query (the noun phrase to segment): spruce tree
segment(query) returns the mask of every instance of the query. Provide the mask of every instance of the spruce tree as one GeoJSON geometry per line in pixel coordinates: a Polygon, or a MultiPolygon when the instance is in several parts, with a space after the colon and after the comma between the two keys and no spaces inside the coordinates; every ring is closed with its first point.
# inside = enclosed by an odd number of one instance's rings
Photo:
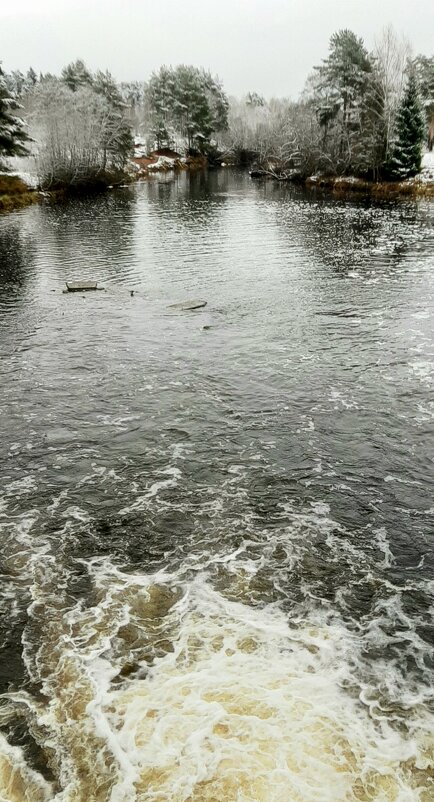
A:
{"type": "Polygon", "coordinates": [[[1,164],[2,157],[21,156],[25,156],[28,152],[25,143],[30,141],[30,137],[25,133],[22,120],[14,113],[21,107],[11,95],[7,88],[3,71],[0,66],[0,164],[4,170],[4,165],[1,164]]]}
{"type": "Polygon", "coordinates": [[[387,170],[392,177],[401,178],[406,178],[414,176],[421,171],[422,147],[425,137],[425,124],[418,93],[418,87],[413,69],[408,76],[407,87],[397,113],[396,130],[396,140],[390,161],[387,166],[387,170]]]}

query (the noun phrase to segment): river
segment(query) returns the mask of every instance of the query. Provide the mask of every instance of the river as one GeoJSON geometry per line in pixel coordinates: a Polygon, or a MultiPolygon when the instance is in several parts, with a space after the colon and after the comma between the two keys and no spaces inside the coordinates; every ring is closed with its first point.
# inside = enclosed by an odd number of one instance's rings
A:
{"type": "Polygon", "coordinates": [[[0,555],[1,559],[0,800],[10,802],[432,802],[434,798],[434,555],[434,226],[433,205],[423,200],[378,201],[335,197],[269,182],[254,182],[244,173],[222,171],[161,177],[96,198],[29,208],[0,218],[0,555]],[[63,294],[67,279],[98,280],[105,292],[63,294]],[[204,298],[207,308],[185,313],[168,307],[189,298],[204,298]]]}

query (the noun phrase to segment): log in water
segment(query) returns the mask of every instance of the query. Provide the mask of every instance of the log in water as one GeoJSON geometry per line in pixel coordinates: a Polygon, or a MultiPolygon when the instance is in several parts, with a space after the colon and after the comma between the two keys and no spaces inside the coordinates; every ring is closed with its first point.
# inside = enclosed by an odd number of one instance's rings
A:
{"type": "Polygon", "coordinates": [[[319,197],[291,187],[249,182],[249,177],[225,171],[142,184],[99,198],[25,210],[0,219],[0,283],[1,617],[0,798],[13,802],[164,802],[431,802],[434,797],[432,480],[433,474],[434,293],[432,208],[427,202],[376,203],[319,197]],[[110,291],[77,306],[59,291],[76,272],[79,281],[97,275],[110,291]],[[204,294],[213,302],[199,315],[167,315],[167,304],[204,294]],[[146,312],[128,296],[132,284],[146,299],[146,312]]]}

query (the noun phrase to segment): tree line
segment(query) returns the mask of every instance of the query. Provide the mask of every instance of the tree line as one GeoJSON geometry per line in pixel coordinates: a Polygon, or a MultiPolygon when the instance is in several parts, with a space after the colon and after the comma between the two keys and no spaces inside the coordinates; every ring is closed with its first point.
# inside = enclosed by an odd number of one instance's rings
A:
{"type": "Polygon", "coordinates": [[[349,30],[338,31],[331,37],[328,56],[312,70],[299,101],[252,99],[251,95],[242,102],[234,102],[230,107],[227,147],[249,160],[255,157],[257,164],[278,177],[319,174],[340,176],[351,175],[374,179],[404,179],[415,175],[421,170],[421,158],[424,145],[432,150],[434,138],[434,57],[419,56],[411,59],[408,43],[398,39],[391,28],[384,31],[373,52],[368,52],[362,39],[349,30]]]}
{"type": "Polygon", "coordinates": [[[0,159],[31,154],[41,186],[51,188],[85,186],[112,183],[123,176],[134,151],[134,134],[148,151],[165,148],[220,157],[238,163],[256,162],[260,168],[278,177],[307,176],[315,173],[398,179],[413,176],[420,171],[423,145],[432,150],[434,142],[434,57],[420,55],[412,59],[408,44],[387,28],[370,53],[361,38],[349,30],[338,31],[331,37],[327,56],[311,71],[300,100],[274,99],[267,101],[253,90],[243,99],[228,98],[219,79],[202,69],[191,66],[162,67],[145,82],[117,82],[108,71],[91,72],[81,59],[66,66],[59,75],[14,71],[7,74],[0,69],[0,159]]]}

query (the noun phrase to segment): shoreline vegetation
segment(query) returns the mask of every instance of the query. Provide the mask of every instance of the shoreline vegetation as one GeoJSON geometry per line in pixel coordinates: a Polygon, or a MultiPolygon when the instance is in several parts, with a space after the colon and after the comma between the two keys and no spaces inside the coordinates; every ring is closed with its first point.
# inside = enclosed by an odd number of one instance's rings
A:
{"type": "Polygon", "coordinates": [[[357,194],[368,195],[378,199],[405,198],[434,198],[434,154],[425,154],[428,164],[419,174],[403,181],[369,180],[355,176],[339,176],[315,174],[306,177],[295,171],[287,175],[279,175],[274,169],[256,168],[251,169],[242,161],[224,160],[224,156],[211,161],[204,155],[183,157],[178,153],[165,148],[148,154],[134,157],[130,163],[128,171],[121,173],[108,173],[93,182],[75,186],[61,185],[43,189],[34,180],[26,184],[27,175],[22,176],[12,173],[0,173],[0,213],[16,211],[35,203],[58,202],[82,195],[94,195],[149,179],[162,173],[186,171],[198,171],[208,169],[241,169],[249,173],[252,179],[260,181],[268,180],[305,187],[309,190],[330,192],[343,197],[350,197],[357,194]]]}
{"type": "Polygon", "coordinates": [[[26,183],[26,178],[13,173],[0,173],[0,214],[19,210],[36,203],[49,203],[65,201],[69,198],[86,195],[95,195],[146,180],[164,173],[213,169],[241,169],[248,172],[253,180],[263,181],[267,180],[300,186],[313,191],[325,191],[343,197],[350,197],[356,194],[368,195],[380,199],[419,198],[434,198],[434,172],[423,172],[412,178],[401,181],[390,181],[384,180],[374,181],[352,176],[337,176],[317,174],[305,177],[298,174],[281,176],[265,169],[250,169],[244,164],[232,161],[210,162],[205,155],[183,157],[178,153],[165,150],[161,152],[153,152],[148,155],[135,158],[129,171],[120,175],[108,174],[102,180],[73,187],[66,185],[43,189],[38,185],[26,183]]]}
{"type": "Polygon", "coordinates": [[[434,55],[412,57],[408,43],[387,27],[369,52],[363,40],[350,30],[339,30],[330,37],[328,54],[313,69],[298,100],[263,97],[254,90],[241,99],[227,96],[219,78],[194,65],[163,66],[145,81],[118,82],[108,71],[91,71],[81,59],[67,65],[59,75],[37,73],[31,66],[25,75],[18,70],[7,73],[0,66],[0,212],[9,211],[42,200],[54,201],[79,194],[94,194],[161,173],[230,167],[248,170],[251,178],[296,183],[314,191],[328,191],[341,196],[361,193],[379,197],[434,197],[434,55]]]}

